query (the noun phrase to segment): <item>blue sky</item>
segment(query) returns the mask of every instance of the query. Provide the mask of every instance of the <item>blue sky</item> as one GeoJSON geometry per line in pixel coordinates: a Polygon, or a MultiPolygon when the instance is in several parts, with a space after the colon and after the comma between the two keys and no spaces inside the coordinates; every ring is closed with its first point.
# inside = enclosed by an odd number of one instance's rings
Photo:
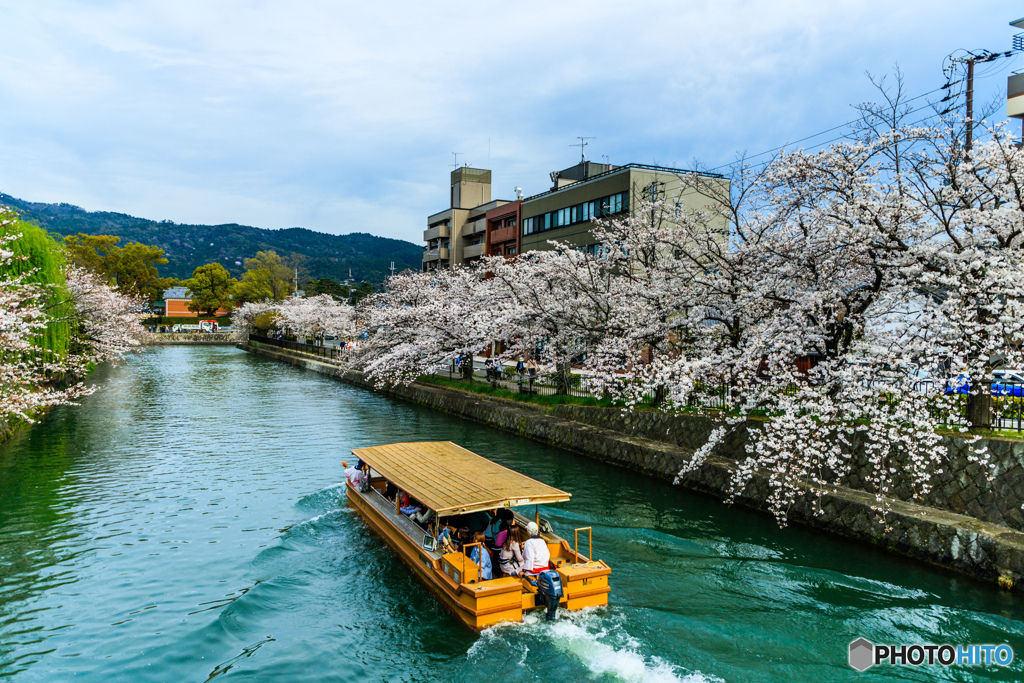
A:
{"type": "MultiPolygon", "coordinates": [[[[739,151],[760,152],[853,119],[852,104],[876,97],[865,73],[884,74],[899,64],[913,96],[943,85],[942,58],[958,48],[1008,50],[1015,31],[1007,23],[1024,15],[1022,3],[866,0],[573,2],[341,2],[334,0],[60,2],[0,0],[0,191],[28,200],[73,203],[90,210],[112,210],[149,218],[201,223],[237,222],[266,228],[303,227],[334,233],[361,231],[420,242],[426,215],[446,208],[452,157],[493,170],[493,197],[510,199],[517,184],[528,194],[548,189],[548,172],[569,166],[579,159],[575,136],[591,136],[588,158],[687,167],[728,163],[739,151]]],[[[1024,67],[1024,55],[980,67],[976,98],[980,104],[1005,95],[1005,76],[1024,67]]]]}

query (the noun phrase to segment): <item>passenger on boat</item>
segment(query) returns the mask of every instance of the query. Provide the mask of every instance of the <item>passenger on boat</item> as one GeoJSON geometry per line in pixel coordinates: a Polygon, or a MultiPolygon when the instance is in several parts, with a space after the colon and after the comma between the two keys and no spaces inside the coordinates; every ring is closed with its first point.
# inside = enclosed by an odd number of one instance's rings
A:
{"type": "MultiPolygon", "coordinates": [[[[480,566],[480,580],[491,580],[493,577],[490,553],[484,545],[477,545],[472,550],[469,558],[480,566]]],[[[486,540],[485,535],[481,532],[474,533],[473,542],[483,544],[486,540]]]]}
{"type": "Polygon", "coordinates": [[[410,514],[410,519],[421,525],[427,525],[434,518],[434,512],[427,508],[423,508],[421,512],[410,514]]]}
{"type": "Polygon", "coordinates": [[[550,553],[545,542],[541,539],[538,525],[534,522],[530,522],[527,526],[527,531],[531,537],[523,544],[523,565],[519,574],[536,574],[549,568],[550,553]]]}
{"type": "Polygon", "coordinates": [[[364,472],[360,468],[354,467],[349,468],[346,463],[342,462],[343,466],[346,466],[345,473],[346,479],[358,490],[362,490],[362,486],[364,482],[365,478],[364,472]]]}
{"type": "Polygon", "coordinates": [[[499,547],[503,544],[504,538],[498,541],[498,536],[503,529],[507,529],[514,517],[512,510],[505,508],[500,508],[495,510],[487,528],[485,532],[488,537],[494,539],[494,547],[499,547]]]}
{"type": "Polygon", "coordinates": [[[491,521],[491,517],[489,513],[485,511],[478,511],[464,516],[463,524],[474,534],[478,532],[482,532],[486,530],[491,521]]]}
{"type": "Polygon", "coordinates": [[[514,576],[519,574],[524,562],[522,551],[522,544],[525,539],[525,533],[522,527],[516,526],[510,530],[505,532],[506,536],[503,543],[498,552],[499,570],[508,576],[514,576]]]}
{"type": "Polygon", "coordinates": [[[508,522],[502,521],[494,538],[494,547],[499,549],[504,546],[505,542],[508,537],[509,531],[509,527],[508,522]]]}

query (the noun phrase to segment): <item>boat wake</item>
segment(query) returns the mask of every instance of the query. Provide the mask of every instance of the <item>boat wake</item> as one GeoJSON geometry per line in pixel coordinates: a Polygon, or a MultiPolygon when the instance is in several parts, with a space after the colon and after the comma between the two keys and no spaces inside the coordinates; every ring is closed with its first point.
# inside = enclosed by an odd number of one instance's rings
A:
{"type": "Polygon", "coordinates": [[[344,507],[345,491],[345,482],[340,482],[314,492],[305,496],[296,502],[296,507],[305,510],[318,511],[316,510],[325,511],[339,507],[344,507]]]}
{"type": "Polygon", "coordinates": [[[467,653],[469,661],[493,657],[495,651],[519,652],[518,666],[543,671],[560,668],[551,658],[560,659],[567,656],[596,678],[630,682],[677,683],[703,683],[722,680],[715,677],[685,670],[654,655],[644,655],[641,643],[623,628],[622,618],[608,613],[602,607],[569,613],[562,611],[555,622],[546,622],[540,613],[526,613],[522,623],[498,625],[483,632],[467,653]]]}

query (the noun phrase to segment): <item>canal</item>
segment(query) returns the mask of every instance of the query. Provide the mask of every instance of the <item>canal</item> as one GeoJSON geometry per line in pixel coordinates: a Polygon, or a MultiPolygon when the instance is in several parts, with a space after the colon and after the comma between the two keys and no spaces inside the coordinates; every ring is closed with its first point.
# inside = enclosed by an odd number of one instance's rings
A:
{"type": "Polygon", "coordinates": [[[859,675],[846,665],[847,643],[861,636],[878,643],[1010,643],[1024,659],[1022,597],[801,528],[779,529],[771,519],[604,464],[333,381],[316,374],[224,347],[151,348],[120,367],[97,372],[102,389],[78,406],[59,408],[0,448],[0,675],[22,681],[206,681],[214,679],[313,681],[725,681],[1022,680],[1024,669],[1018,658],[1010,668],[877,667],[859,675]],[[477,634],[466,629],[425,590],[344,504],[340,461],[351,448],[398,441],[450,439],[512,468],[573,493],[573,502],[544,511],[558,532],[592,524],[596,556],[613,566],[611,606],[548,623],[535,619],[477,634]]]}

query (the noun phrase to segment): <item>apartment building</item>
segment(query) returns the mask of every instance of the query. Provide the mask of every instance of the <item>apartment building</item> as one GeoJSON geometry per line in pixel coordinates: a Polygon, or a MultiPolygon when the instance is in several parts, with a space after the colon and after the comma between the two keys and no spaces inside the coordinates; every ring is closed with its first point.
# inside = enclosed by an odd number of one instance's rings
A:
{"type": "Polygon", "coordinates": [[[450,208],[427,217],[428,228],[423,232],[425,243],[422,264],[423,271],[449,268],[455,265],[468,265],[481,258],[485,253],[488,222],[488,212],[508,204],[508,200],[491,200],[491,170],[462,167],[451,172],[450,208]]]}
{"type": "MultiPolygon", "coordinates": [[[[551,174],[552,188],[546,192],[524,199],[521,208],[521,252],[550,249],[549,239],[596,252],[600,247],[593,235],[594,220],[598,218],[632,214],[644,196],[662,199],[676,212],[698,210],[712,202],[709,198],[683,186],[683,179],[695,171],[640,164],[628,164],[620,167],[584,161],[575,166],[551,174]]],[[[704,178],[723,185],[722,190],[727,191],[729,181],[721,175],[704,173],[704,178]]],[[[728,230],[723,220],[723,232],[728,230]]]]}
{"type": "Polygon", "coordinates": [[[501,255],[508,256],[513,256],[520,253],[520,239],[521,235],[520,226],[520,217],[521,199],[493,208],[486,213],[487,226],[485,236],[485,253],[489,256],[501,255]]]}
{"type": "MultiPolygon", "coordinates": [[[[466,167],[451,172],[450,208],[428,217],[424,236],[423,271],[469,264],[486,255],[512,256],[533,250],[550,250],[549,240],[554,240],[596,253],[601,248],[593,234],[594,222],[598,218],[632,214],[645,196],[663,199],[675,212],[694,211],[709,205],[712,200],[684,185],[684,179],[697,172],[651,165],[631,164],[616,166],[583,160],[574,166],[550,174],[552,186],[548,191],[517,201],[491,200],[491,170],[466,167]]],[[[728,194],[729,180],[718,174],[702,173],[703,177],[712,183],[722,183],[721,192],[728,194]]],[[[723,237],[728,234],[728,226],[722,221],[723,237]]]]}

